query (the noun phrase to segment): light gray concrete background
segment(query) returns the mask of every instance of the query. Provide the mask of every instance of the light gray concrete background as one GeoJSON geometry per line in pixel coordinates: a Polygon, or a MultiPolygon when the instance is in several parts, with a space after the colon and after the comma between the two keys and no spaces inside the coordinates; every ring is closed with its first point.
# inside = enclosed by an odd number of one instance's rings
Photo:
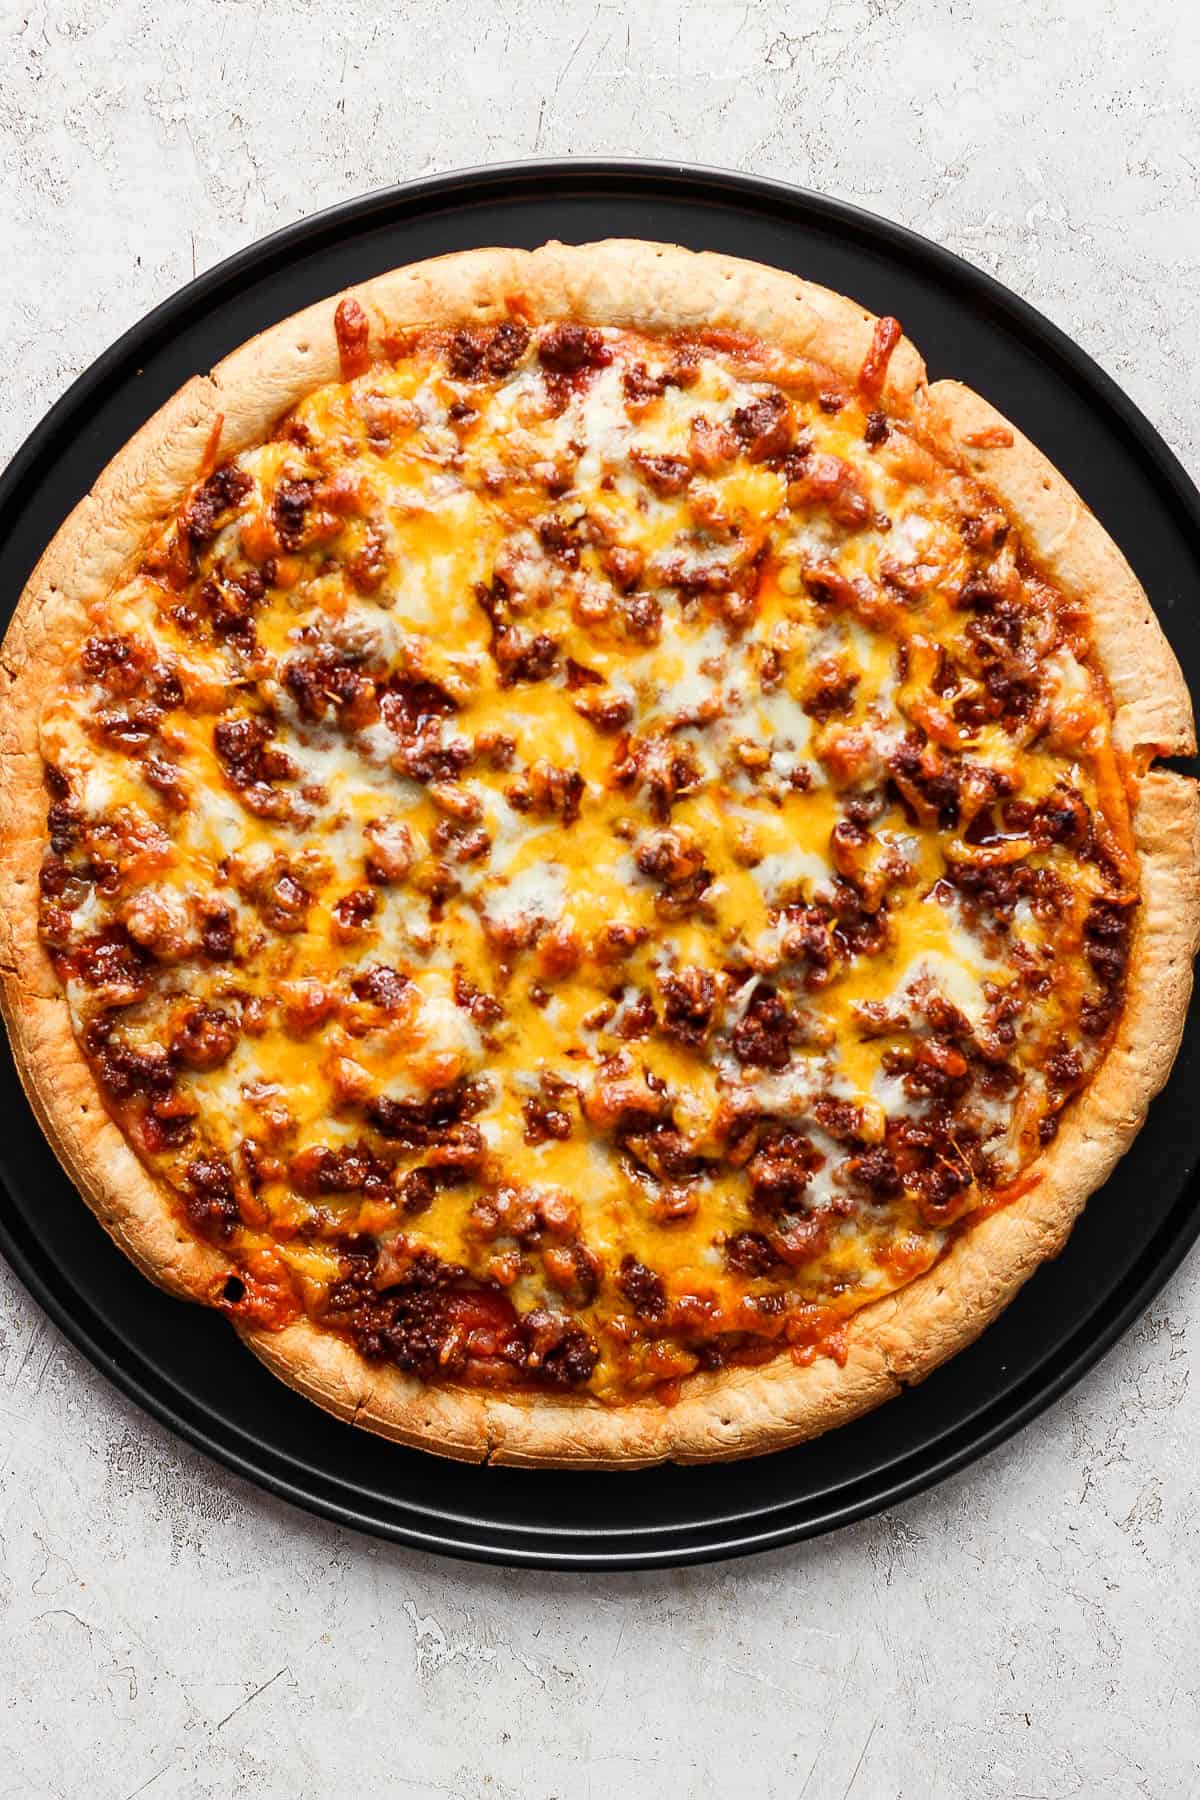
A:
{"type": "MultiPolygon", "coordinates": [[[[730,1795],[776,1800],[1190,1799],[1200,1788],[1200,1541],[1196,1477],[1200,1264],[1192,1261],[1103,1367],[1018,1441],[930,1495],[832,1540],[713,1570],[595,1580],[482,1571],[385,1547],[302,1516],[209,1464],[127,1404],[66,1345],[8,1273],[0,1269],[0,1796],[492,1796],[497,1800],[730,1795]]],[[[439,169],[537,153],[630,153],[722,164],[808,183],[900,220],[987,267],[1063,325],[1123,383],[1192,469],[1199,468],[1200,16],[1181,0],[795,0],[791,5],[718,0],[392,0],[159,0],[1,0],[0,27],[0,334],[5,372],[0,457],[8,456],[69,381],[126,326],[204,267],[272,228],[371,186],[439,169]]]]}

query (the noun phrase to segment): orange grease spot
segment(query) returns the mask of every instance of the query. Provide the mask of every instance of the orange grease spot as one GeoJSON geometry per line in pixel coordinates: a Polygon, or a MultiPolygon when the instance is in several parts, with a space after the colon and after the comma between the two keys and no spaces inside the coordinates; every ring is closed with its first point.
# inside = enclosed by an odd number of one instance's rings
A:
{"type": "Polygon", "coordinates": [[[1002,1206],[1010,1204],[1039,1185],[1042,1178],[1040,1172],[1026,1171],[1004,1186],[994,1189],[992,1196],[995,1205],[1002,1206]]]}
{"type": "Polygon", "coordinates": [[[218,413],[215,418],[202,456],[197,476],[198,481],[203,482],[213,472],[217,465],[225,415],[218,413]]]}
{"type": "Polygon", "coordinates": [[[239,1299],[226,1298],[222,1289],[216,1301],[218,1308],[237,1324],[274,1331],[281,1330],[300,1315],[302,1308],[291,1274],[283,1260],[271,1249],[250,1252],[231,1276],[242,1284],[243,1292],[239,1299]]]}

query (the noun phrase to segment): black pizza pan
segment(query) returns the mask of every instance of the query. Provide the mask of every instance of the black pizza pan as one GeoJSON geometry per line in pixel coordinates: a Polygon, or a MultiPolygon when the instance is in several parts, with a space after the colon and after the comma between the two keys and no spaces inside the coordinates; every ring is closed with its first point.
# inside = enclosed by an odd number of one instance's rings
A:
{"type": "MultiPolygon", "coordinates": [[[[58,1167],[25,1102],[7,1056],[0,1071],[0,1247],[29,1290],[93,1364],[148,1411],[238,1473],[316,1514],[421,1548],[489,1561],[551,1568],[632,1569],[735,1556],[822,1533],[897,1503],[985,1454],[1064,1393],[1142,1312],[1190,1247],[1200,1225],[1200,1109],[1194,1104],[1200,1035],[1194,1008],[1182,1052],[1144,1130],[1105,1188],[1092,1199],[1061,1258],[1043,1267],[983,1338],[915,1389],[855,1424],[787,1452],[740,1463],[617,1474],[522,1471],[454,1464],[343,1426],[267,1374],[218,1316],[161,1294],[112,1246],[58,1167]]],[[[154,310],[100,358],[50,411],[0,478],[0,589],[9,612],[37,558],[70,509],[129,436],[184,382],[264,327],[345,285],[406,262],[472,246],[634,236],[718,250],[782,267],[900,317],[936,377],[955,376],[981,391],[1040,445],[1091,505],[1135,566],[1194,689],[1200,679],[1200,496],[1161,439],[1114,383],[1052,324],[985,274],[914,234],[847,205],[777,183],[672,164],[572,161],[526,163],[444,175],[369,194],[285,229],[231,257],[154,310]]]]}

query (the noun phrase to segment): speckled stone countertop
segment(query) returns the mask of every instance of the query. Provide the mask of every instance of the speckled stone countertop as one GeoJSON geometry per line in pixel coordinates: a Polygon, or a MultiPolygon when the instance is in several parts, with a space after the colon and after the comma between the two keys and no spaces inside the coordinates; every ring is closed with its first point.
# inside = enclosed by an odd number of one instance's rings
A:
{"type": "MultiPolygon", "coordinates": [[[[832,1539],[711,1570],[598,1579],[488,1571],[408,1553],[311,1520],[211,1465],[125,1402],[66,1343],[0,1265],[0,1799],[362,1795],[645,1800],[722,1794],[761,1800],[1191,1800],[1198,1790],[1200,1555],[1195,1447],[1200,1426],[1200,1261],[1193,1259],[1101,1368],[1014,1443],[930,1494],[832,1539]]],[[[1194,474],[1200,467],[1199,13],[1176,0],[770,0],[595,0],[393,0],[231,0],[0,4],[0,332],[7,374],[0,459],[101,349],[195,272],[280,224],[372,186],[444,168],[533,154],[639,154],[737,167],[822,188],[912,226],[992,271],[1060,323],[1128,389],[1194,474]]]]}

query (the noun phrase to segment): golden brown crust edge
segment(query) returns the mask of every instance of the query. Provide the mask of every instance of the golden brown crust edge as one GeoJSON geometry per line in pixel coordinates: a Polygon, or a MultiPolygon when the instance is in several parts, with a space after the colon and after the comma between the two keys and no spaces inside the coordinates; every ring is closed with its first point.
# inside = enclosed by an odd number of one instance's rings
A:
{"type": "MultiPolygon", "coordinates": [[[[495,249],[462,252],[389,272],[346,289],[368,313],[371,353],[384,352],[389,338],[409,327],[506,321],[516,305],[540,319],[568,316],[596,324],[637,325],[649,330],[731,329],[758,335],[785,352],[823,363],[848,382],[854,382],[871,345],[877,319],[849,299],[789,274],[736,258],[632,240],[612,239],[577,247],[551,242],[534,251],[495,249]]],[[[341,295],[334,295],[268,330],[233,352],[211,372],[222,416],[221,455],[226,456],[258,440],[303,393],[340,375],[333,319],[341,295]]],[[[881,403],[907,413],[927,377],[915,346],[902,338],[891,357],[881,403]]]]}
{"type": "Polygon", "coordinates": [[[212,428],[211,382],[196,380],[187,384],[128,444],[70,516],[40,560],[21,597],[0,651],[0,839],[5,847],[0,873],[0,1003],[21,1081],[51,1148],[106,1230],[149,1277],[176,1294],[207,1300],[227,1270],[227,1260],[187,1232],[111,1118],[89,1067],[76,1045],[63,992],[37,932],[37,901],[46,802],[38,737],[42,704],[60,676],[63,645],[75,642],[86,628],[86,605],[110,590],[155,522],[178,503],[202,461],[212,428]]]}
{"type": "Polygon", "coordinates": [[[1086,602],[1092,623],[1093,645],[1115,701],[1115,743],[1137,764],[1155,756],[1195,754],[1196,739],[1192,705],[1182,671],[1141,586],[1121,551],[1081,498],[1049,460],[986,400],[961,383],[939,380],[919,397],[918,410],[936,444],[992,493],[1020,529],[1027,547],[1049,579],[1086,602]],[[993,432],[1011,435],[1011,443],[971,443],[993,432]]]}
{"type": "MultiPolygon", "coordinates": [[[[1127,1147],[1171,1065],[1185,1016],[1197,930],[1200,815],[1194,783],[1155,771],[1141,782],[1136,824],[1146,898],[1119,1041],[1040,1167],[1040,1183],[1023,1199],[975,1226],[928,1275],[854,1317],[844,1367],[825,1357],[802,1369],[785,1357],[763,1367],[692,1378],[674,1409],[650,1401],[614,1410],[584,1399],[433,1388],[391,1369],[373,1369],[346,1343],[303,1322],[277,1334],[245,1332],[246,1342],[279,1376],[335,1414],[403,1442],[464,1459],[547,1466],[623,1467],[746,1456],[800,1441],[859,1415],[922,1376],[979,1333],[1044,1257],[1060,1248],[1081,1205],[1127,1147]]],[[[34,898],[42,835],[27,828],[44,804],[36,721],[56,668],[55,646],[82,632],[84,605],[119,579],[151,527],[173,509],[200,470],[218,424],[222,458],[253,442],[307,390],[338,375],[333,296],[256,338],[175,396],[119,454],[58,534],[25,589],[4,646],[0,676],[0,824],[11,850],[0,878],[0,996],[22,1079],[54,1150],[110,1234],[147,1273],[176,1292],[207,1299],[227,1268],[220,1254],[190,1237],[111,1119],[72,1037],[66,1006],[37,934],[34,898]]],[[[371,317],[373,346],[404,326],[504,318],[518,294],[541,316],[567,313],[594,321],[676,328],[707,325],[753,332],[853,379],[870,344],[875,318],[849,300],[777,271],[707,253],[615,240],[591,246],[469,252],[389,273],[350,289],[371,317]]],[[[1133,625],[1145,648],[1126,687],[1114,682],[1123,745],[1161,752],[1191,746],[1190,709],[1176,663],[1125,560],[1055,470],[1023,439],[1017,457],[962,445],[960,439],[1000,417],[969,391],[944,382],[926,391],[920,355],[904,340],[893,358],[884,402],[899,412],[927,408],[931,431],[1007,505],[1051,575],[1100,598],[1100,655],[1111,677],[1123,667],[1115,645],[1133,625]],[[1120,570],[1122,601],[1104,610],[1120,570]]]]}

